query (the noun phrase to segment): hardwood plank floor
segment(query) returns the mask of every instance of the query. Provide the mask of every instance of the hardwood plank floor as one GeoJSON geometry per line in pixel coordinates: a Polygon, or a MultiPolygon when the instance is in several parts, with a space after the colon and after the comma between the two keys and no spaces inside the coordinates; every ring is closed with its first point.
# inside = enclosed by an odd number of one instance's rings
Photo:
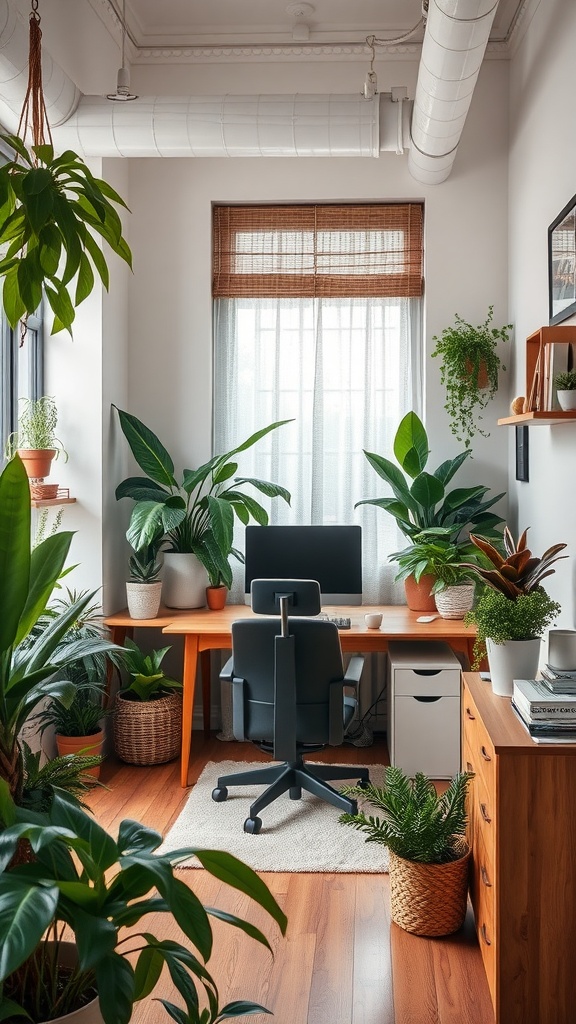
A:
{"type": "MultiPolygon", "coordinates": [[[[454,937],[430,940],[410,935],[390,922],[388,875],[365,874],[266,873],[262,875],[288,916],[288,931],[285,940],[268,923],[266,916],[243,895],[233,892],[201,870],[182,872],[182,876],[203,902],[246,916],[266,931],[272,941],[274,956],[236,930],[214,922],[215,942],[210,968],[218,983],[222,1002],[240,998],[254,999],[273,1011],[275,1024],[495,1024],[470,911],[464,929],[454,937]]],[[[95,790],[89,801],[98,820],[113,833],[124,817],[134,818],[165,833],[184,805],[189,791],[180,788],[178,762],[151,768],[130,767],[110,757],[103,769],[102,780],[108,788],[95,790]]],[[[194,734],[190,778],[194,783],[208,760],[268,760],[251,744],[223,743],[194,734]]],[[[342,747],[313,755],[318,759],[357,764],[388,763],[385,741],[379,737],[371,748],[342,747]]],[[[150,999],[134,1011],[134,1024],[157,1024],[168,1019],[158,1003],[150,999]]],[[[176,996],[167,977],[154,995],[169,998],[176,996]]],[[[165,938],[179,938],[178,928],[171,922],[162,921],[165,938]]],[[[264,1024],[272,1018],[262,1014],[247,1018],[255,1024],[264,1024]]]]}

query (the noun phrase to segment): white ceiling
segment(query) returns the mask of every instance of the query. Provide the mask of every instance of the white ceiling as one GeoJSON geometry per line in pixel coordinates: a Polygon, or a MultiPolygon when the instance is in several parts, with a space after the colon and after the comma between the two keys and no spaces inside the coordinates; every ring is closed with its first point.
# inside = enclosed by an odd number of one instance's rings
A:
{"type": "MultiPolygon", "coordinates": [[[[407,31],[417,24],[421,16],[421,0],[314,0],[301,4],[287,0],[125,0],[127,31],[131,42],[136,48],[218,46],[281,44],[290,46],[296,40],[304,45],[325,44],[362,44],[370,33],[382,39],[390,39],[407,31]],[[309,40],[304,41],[293,32],[296,22],[304,22],[309,27],[309,40]]],[[[523,5],[523,0],[500,0],[491,35],[491,41],[503,43],[508,40],[518,14],[523,5]]],[[[89,0],[101,15],[107,9],[108,16],[121,15],[123,0],[89,0]]],[[[412,44],[421,38],[421,31],[410,40],[412,44]]]]}

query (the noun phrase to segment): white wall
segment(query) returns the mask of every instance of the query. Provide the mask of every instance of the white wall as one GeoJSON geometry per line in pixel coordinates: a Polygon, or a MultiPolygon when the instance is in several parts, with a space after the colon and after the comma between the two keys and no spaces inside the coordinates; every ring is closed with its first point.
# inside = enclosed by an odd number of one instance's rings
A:
{"type": "MultiPolygon", "coordinates": [[[[548,321],[547,228],[576,191],[576,136],[573,128],[574,82],[574,55],[576,51],[576,5],[570,0],[547,0],[539,3],[511,66],[510,127],[510,314],[516,325],[516,364],[514,394],[525,394],[525,363],[524,338],[548,321]]],[[[576,453],[576,424],[530,427],[530,482],[515,483],[512,456],[512,429],[510,433],[511,473],[510,490],[519,527],[531,526],[529,540],[536,555],[553,543],[567,541],[570,561],[560,562],[556,574],[545,582],[548,590],[562,605],[561,625],[570,629],[576,625],[576,613],[574,605],[576,533],[574,526],[574,509],[576,453]]]]}

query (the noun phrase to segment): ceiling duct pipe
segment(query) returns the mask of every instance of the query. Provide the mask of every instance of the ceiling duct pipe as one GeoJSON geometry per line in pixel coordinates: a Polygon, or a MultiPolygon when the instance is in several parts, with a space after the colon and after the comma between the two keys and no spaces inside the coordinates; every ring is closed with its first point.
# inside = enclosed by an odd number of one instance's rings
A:
{"type": "Polygon", "coordinates": [[[439,184],[449,176],[456,154],[499,0],[430,0],[412,116],[410,149],[408,161],[410,173],[417,181],[428,184],[439,184]]]}

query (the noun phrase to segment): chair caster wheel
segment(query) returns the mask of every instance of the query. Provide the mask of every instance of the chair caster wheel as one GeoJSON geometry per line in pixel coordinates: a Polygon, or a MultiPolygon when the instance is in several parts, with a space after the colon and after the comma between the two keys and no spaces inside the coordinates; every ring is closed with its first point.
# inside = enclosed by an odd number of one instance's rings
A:
{"type": "Polygon", "coordinates": [[[259,834],[261,830],[262,824],[262,820],[258,817],[253,818],[247,818],[244,823],[243,827],[245,832],[249,834],[259,834]]]}
{"type": "Polygon", "coordinates": [[[228,795],[228,791],[226,787],[216,787],[212,792],[212,799],[216,802],[222,802],[226,800],[228,795]]]}
{"type": "Polygon", "coordinates": [[[360,779],[357,784],[357,787],[363,790],[364,790],[368,789],[369,785],[370,785],[369,780],[364,779],[360,779]]]}

